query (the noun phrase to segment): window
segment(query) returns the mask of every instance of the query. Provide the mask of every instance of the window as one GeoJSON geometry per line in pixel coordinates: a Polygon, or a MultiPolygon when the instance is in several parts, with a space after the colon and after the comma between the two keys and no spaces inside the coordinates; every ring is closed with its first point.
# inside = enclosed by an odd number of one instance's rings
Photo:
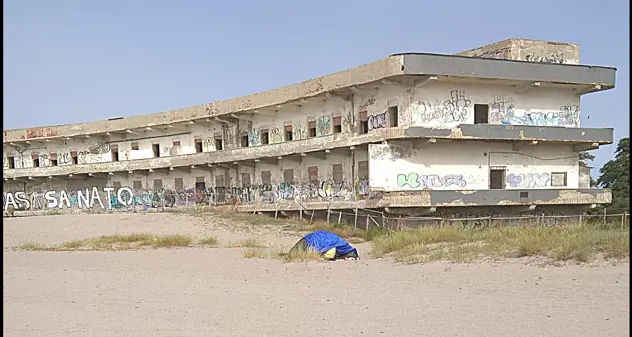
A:
{"type": "Polygon", "coordinates": [[[261,183],[264,184],[271,184],[271,172],[269,171],[261,171],[261,183]]]}
{"type": "Polygon", "coordinates": [[[248,135],[249,134],[245,133],[241,135],[240,141],[241,147],[247,147],[249,146],[249,142],[248,135]]]}
{"type": "Polygon", "coordinates": [[[218,187],[225,187],[225,182],[224,175],[216,175],[215,178],[215,186],[218,187]]]}
{"type": "Polygon", "coordinates": [[[261,144],[269,144],[269,131],[267,130],[261,130],[260,138],[261,142],[261,144]]]}
{"type": "Polygon", "coordinates": [[[173,146],[180,146],[181,144],[179,139],[177,140],[173,140],[173,146]]]}
{"type": "Polygon", "coordinates": [[[137,191],[143,190],[142,189],[142,181],[138,180],[137,180],[133,182],[133,189],[137,191]]]}
{"type": "Polygon", "coordinates": [[[397,127],[398,125],[398,106],[392,106],[388,108],[388,113],[390,120],[390,127],[397,127]]]}
{"type": "Polygon", "coordinates": [[[488,123],[489,113],[489,105],[478,104],[474,104],[474,124],[486,124],[488,123]]]}
{"type": "Polygon", "coordinates": [[[242,188],[246,188],[250,186],[251,184],[250,177],[250,173],[241,173],[241,184],[242,188]]]}
{"type": "Polygon", "coordinates": [[[334,183],[341,183],[343,180],[343,168],[342,164],[333,164],[333,177],[334,183]]]}
{"type": "Polygon", "coordinates": [[[567,173],[565,172],[555,172],[551,173],[551,186],[558,187],[563,187],[567,186],[567,173]]]}
{"type": "Polygon", "coordinates": [[[360,134],[364,134],[368,133],[369,129],[367,111],[361,111],[363,112],[359,112],[359,116],[358,133],[360,134]]]}
{"type": "Polygon", "coordinates": [[[139,147],[138,142],[132,142],[131,145],[131,150],[139,150],[139,147]]]}
{"type": "Polygon", "coordinates": [[[203,152],[203,143],[201,139],[195,139],[195,145],[196,153],[199,153],[203,152]]]}
{"type": "Polygon", "coordinates": [[[78,164],[78,153],[75,151],[71,151],[71,154],[72,164],[78,164]]]}
{"type": "Polygon", "coordinates": [[[58,162],[57,160],[56,153],[52,152],[50,154],[50,165],[53,166],[58,166],[58,162]]]}
{"type": "Polygon", "coordinates": [[[223,143],[222,134],[220,133],[215,133],[214,136],[215,151],[219,151],[223,150],[223,143]]]}
{"type": "Polygon", "coordinates": [[[358,177],[361,178],[368,178],[369,174],[369,170],[368,161],[359,161],[358,164],[358,177]]]}
{"type": "Polygon", "coordinates": [[[505,187],[506,173],[506,168],[504,167],[490,167],[490,176],[489,180],[490,182],[489,188],[492,189],[504,189],[505,187]]]}
{"type": "Polygon", "coordinates": [[[121,186],[121,182],[115,181],[117,182],[113,182],[113,187],[115,190],[115,191],[121,188],[122,184],[121,186]]]}
{"type": "Polygon", "coordinates": [[[309,180],[311,184],[317,184],[318,182],[318,166],[313,166],[307,168],[309,180]]]}
{"type": "Polygon", "coordinates": [[[336,116],[334,117],[333,118],[333,133],[341,133],[342,131],[341,118],[340,116],[336,116]]]}
{"type": "Polygon", "coordinates": [[[314,120],[308,122],[308,137],[311,138],[316,137],[316,121],[314,120]]]}
{"type": "Polygon", "coordinates": [[[14,169],[15,167],[15,158],[11,156],[8,156],[7,159],[7,163],[8,169],[14,169]]]}
{"type": "Polygon", "coordinates": [[[174,189],[177,191],[182,191],[184,188],[183,182],[183,178],[175,178],[174,181],[174,189]]]}
{"type": "Polygon", "coordinates": [[[292,141],[293,139],[293,129],[292,125],[286,125],[285,128],[285,141],[292,141]]]}
{"type": "Polygon", "coordinates": [[[163,187],[162,183],[162,179],[154,179],[153,184],[153,189],[156,190],[161,190],[163,187]]]}
{"type": "Polygon", "coordinates": [[[293,183],[294,181],[294,173],[293,169],[286,169],[283,171],[283,175],[284,183],[293,183]]]}
{"type": "Polygon", "coordinates": [[[37,154],[33,154],[32,157],[33,163],[33,167],[40,167],[40,165],[39,158],[37,154]]]}
{"type": "Polygon", "coordinates": [[[155,158],[160,157],[160,144],[152,144],[152,147],[153,155],[155,158]]]}
{"type": "Polygon", "coordinates": [[[519,194],[519,197],[522,198],[529,198],[529,192],[523,191],[522,190],[519,194]]]}
{"type": "Polygon", "coordinates": [[[112,161],[117,162],[119,161],[119,154],[118,149],[112,149],[111,152],[112,157],[112,161]]]}

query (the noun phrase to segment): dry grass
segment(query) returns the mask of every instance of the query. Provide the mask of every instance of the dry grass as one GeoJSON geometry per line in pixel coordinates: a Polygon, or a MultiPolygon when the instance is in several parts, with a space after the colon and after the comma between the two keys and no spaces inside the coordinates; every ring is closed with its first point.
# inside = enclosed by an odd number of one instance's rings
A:
{"type": "Polygon", "coordinates": [[[244,248],[265,248],[266,246],[262,241],[256,238],[248,238],[238,241],[238,242],[231,245],[231,247],[244,248]]]}
{"type": "Polygon", "coordinates": [[[212,237],[207,237],[202,239],[198,241],[198,244],[204,246],[217,246],[218,244],[218,239],[215,237],[210,236],[212,237]]]}
{"type": "Polygon", "coordinates": [[[25,250],[125,250],[138,249],[142,247],[162,248],[183,247],[187,247],[191,245],[192,239],[188,236],[174,234],[170,235],[158,236],[146,233],[136,233],[132,234],[104,236],[80,240],[75,240],[64,243],[58,246],[47,246],[30,243],[21,245],[19,248],[25,250]]]}
{"type": "Polygon", "coordinates": [[[393,233],[390,237],[378,237],[372,242],[373,256],[380,257],[387,255],[393,256],[397,262],[416,263],[443,260],[459,262],[476,260],[485,257],[498,258],[536,256],[546,257],[554,261],[564,261],[573,260],[581,262],[589,262],[595,255],[599,254],[608,259],[622,259],[629,258],[629,234],[628,230],[591,228],[586,226],[569,226],[552,228],[519,226],[473,230],[465,230],[449,227],[438,228],[433,227],[393,233]]]}

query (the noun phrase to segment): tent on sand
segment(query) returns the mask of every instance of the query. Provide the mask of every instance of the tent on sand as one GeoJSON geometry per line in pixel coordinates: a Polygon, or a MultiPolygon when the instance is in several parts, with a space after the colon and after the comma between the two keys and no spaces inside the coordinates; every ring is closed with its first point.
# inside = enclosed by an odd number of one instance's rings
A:
{"type": "Polygon", "coordinates": [[[356,259],[358,256],[357,250],[354,248],[346,241],[337,235],[333,233],[323,230],[318,230],[306,235],[300,240],[290,249],[290,253],[302,250],[311,249],[322,255],[324,259],[330,260],[334,260],[350,258],[356,259]]]}

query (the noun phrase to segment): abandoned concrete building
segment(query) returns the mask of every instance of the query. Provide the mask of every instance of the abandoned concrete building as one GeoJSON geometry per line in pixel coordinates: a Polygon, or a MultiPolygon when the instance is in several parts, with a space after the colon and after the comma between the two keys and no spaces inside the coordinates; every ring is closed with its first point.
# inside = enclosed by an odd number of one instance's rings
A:
{"type": "Polygon", "coordinates": [[[134,207],[176,207],[188,205],[229,205],[243,212],[291,212],[359,209],[420,216],[469,212],[518,213],[576,211],[612,200],[609,190],[590,188],[590,169],[580,166],[578,153],[613,143],[613,129],[580,127],[580,96],[614,88],[616,68],[579,65],[579,45],[563,43],[510,39],[454,55],[418,53],[396,54],[374,62],[293,85],[232,99],[164,112],[85,123],[4,130],[3,147],[4,209],[36,210],[98,208],[113,210],[134,207]]]}

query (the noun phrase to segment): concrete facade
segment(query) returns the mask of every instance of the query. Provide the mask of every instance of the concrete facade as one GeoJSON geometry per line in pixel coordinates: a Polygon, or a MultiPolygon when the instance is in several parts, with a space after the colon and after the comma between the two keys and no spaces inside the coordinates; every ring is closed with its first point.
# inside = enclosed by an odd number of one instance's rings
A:
{"type": "Polygon", "coordinates": [[[543,41],[509,40],[458,55],[398,54],[363,66],[278,89],[230,100],[173,111],[105,121],[4,131],[3,146],[4,208],[36,210],[73,208],[113,209],[139,205],[147,207],[176,207],[180,205],[235,205],[241,211],[291,211],[365,208],[416,213],[410,209],[446,209],[488,207],[534,211],[534,207],[582,206],[610,202],[608,190],[588,189],[585,172],[579,167],[578,152],[612,143],[612,129],[580,128],[581,95],[614,88],[615,68],[578,65],[579,53],[577,45],[554,45],[543,41]],[[563,54],[562,62],[532,55],[549,51],[563,54]],[[485,58],[484,52],[501,48],[506,58],[485,58]]]}

